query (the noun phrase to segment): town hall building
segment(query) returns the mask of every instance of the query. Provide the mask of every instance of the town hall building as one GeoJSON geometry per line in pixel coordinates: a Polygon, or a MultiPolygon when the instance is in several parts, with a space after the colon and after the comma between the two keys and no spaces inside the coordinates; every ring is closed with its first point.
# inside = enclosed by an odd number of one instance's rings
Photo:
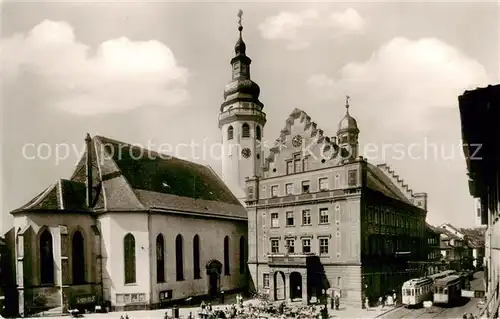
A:
{"type": "Polygon", "coordinates": [[[260,88],[250,77],[251,60],[246,54],[246,46],[242,38],[242,25],[239,25],[240,36],[235,48],[235,56],[232,60],[232,81],[226,86],[219,121],[224,146],[227,152],[222,162],[223,179],[237,196],[246,200],[248,214],[248,265],[253,289],[268,293],[271,300],[301,300],[306,304],[313,299],[324,298],[327,293],[337,293],[342,300],[361,306],[366,296],[373,302],[383,295],[399,291],[403,282],[419,274],[408,272],[409,262],[427,260],[425,219],[427,212],[427,194],[413,192],[393,170],[385,164],[373,165],[359,155],[358,135],[360,131],[357,122],[350,114],[347,98],[345,116],[340,120],[335,136],[329,136],[303,110],[294,109],[286,120],[285,124],[269,154],[265,156],[262,144],[266,119],[263,103],[259,100],[260,88]]]}

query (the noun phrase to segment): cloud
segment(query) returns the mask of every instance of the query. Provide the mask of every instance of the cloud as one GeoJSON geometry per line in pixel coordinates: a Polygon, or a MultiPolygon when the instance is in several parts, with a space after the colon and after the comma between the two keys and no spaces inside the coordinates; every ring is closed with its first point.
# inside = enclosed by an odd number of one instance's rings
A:
{"type": "Polygon", "coordinates": [[[76,40],[73,28],[68,23],[46,20],[33,28],[27,35],[19,34],[3,39],[2,61],[4,74],[3,81],[18,81],[27,74],[34,75],[40,79],[50,94],[53,105],[67,112],[85,115],[104,113],[122,112],[144,106],[157,106],[170,107],[179,104],[187,98],[186,86],[188,74],[186,69],[179,66],[172,51],[162,43],[154,40],[142,42],[134,42],[124,37],[105,41],[98,46],[94,54],[90,54],[91,48],[76,40]]]}
{"type": "Polygon", "coordinates": [[[359,63],[350,63],[342,67],[337,77],[321,74],[312,75],[307,82],[316,97],[330,99],[348,94],[352,97],[351,103],[356,114],[361,114],[368,119],[374,119],[382,125],[386,125],[395,130],[406,130],[410,129],[422,130],[429,129],[428,116],[438,108],[457,108],[457,96],[462,94],[464,90],[486,85],[490,79],[483,65],[473,59],[466,56],[455,48],[437,39],[431,38],[426,38],[415,41],[404,38],[394,38],[385,44],[366,61],[359,63]]]}
{"type": "Polygon", "coordinates": [[[342,12],[335,12],[331,14],[330,18],[330,22],[332,26],[341,30],[344,30],[348,32],[362,32],[365,26],[365,22],[363,18],[359,14],[356,10],[350,8],[342,12]]]}
{"type": "Polygon", "coordinates": [[[350,9],[340,12],[334,12],[329,15],[324,15],[313,9],[297,12],[292,12],[284,11],[275,16],[268,17],[259,27],[262,37],[269,40],[284,40],[287,44],[287,49],[292,50],[298,50],[306,48],[311,44],[311,37],[315,35],[320,31],[328,31],[336,35],[352,33],[358,33],[364,31],[365,22],[356,10],[350,9]]]}

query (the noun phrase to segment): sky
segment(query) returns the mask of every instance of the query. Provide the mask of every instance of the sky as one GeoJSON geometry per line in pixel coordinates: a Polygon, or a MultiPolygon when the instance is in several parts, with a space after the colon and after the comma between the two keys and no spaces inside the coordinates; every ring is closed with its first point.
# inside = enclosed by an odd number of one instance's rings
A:
{"type": "Polygon", "coordinates": [[[45,2],[2,2],[1,139],[2,178],[0,231],[5,232],[13,223],[9,212],[24,204],[60,178],[69,178],[75,163],[83,152],[85,134],[100,135],[158,150],[166,145],[173,155],[210,165],[220,173],[220,160],[203,155],[202,146],[220,143],[218,116],[225,86],[231,79],[230,63],[237,38],[237,11],[243,9],[243,35],[252,64],[252,79],[259,84],[268,121],[264,129],[264,139],[274,143],[293,108],[303,109],[330,137],[335,135],[339,121],[345,112],[345,94],[350,95],[350,114],[357,119],[360,132],[361,153],[373,164],[387,162],[415,192],[427,192],[429,203],[427,221],[433,224],[448,222],[460,227],[472,227],[474,222],[473,200],[469,194],[462,147],[458,96],[468,89],[499,83],[499,4],[494,2],[295,2],[132,2],[62,1],[45,2]],[[182,144],[201,145],[196,148],[174,147],[182,144]]]}

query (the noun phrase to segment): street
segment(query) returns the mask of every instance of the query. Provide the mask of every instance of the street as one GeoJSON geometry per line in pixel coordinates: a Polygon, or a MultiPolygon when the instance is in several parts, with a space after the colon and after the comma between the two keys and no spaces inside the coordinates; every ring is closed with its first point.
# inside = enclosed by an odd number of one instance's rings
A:
{"type": "Polygon", "coordinates": [[[405,307],[400,307],[393,310],[383,315],[382,318],[393,319],[411,319],[438,318],[462,318],[464,313],[471,313],[476,317],[479,313],[479,309],[477,305],[479,298],[474,298],[468,299],[464,298],[463,302],[461,304],[454,307],[443,307],[433,306],[429,309],[423,308],[409,309],[405,307]]]}

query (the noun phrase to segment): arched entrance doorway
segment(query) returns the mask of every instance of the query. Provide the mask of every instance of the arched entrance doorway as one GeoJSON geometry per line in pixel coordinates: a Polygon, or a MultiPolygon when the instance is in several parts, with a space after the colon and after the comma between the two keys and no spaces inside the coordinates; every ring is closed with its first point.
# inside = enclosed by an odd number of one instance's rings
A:
{"type": "Polygon", "coordinates": [[[296,272],[292,272],[290,275],[290,295],[292,300],[297,299],[302,299],[303,290],[302,283],[302,277],[300,273],[296,272]]]}
{"type": "Polygon", "coordinates": [[[217,260],[210,260],[206,265],[206,269],[208,281],[208,294],[211,298],[215,298],[219,293],[220,287],[220,276],[222,269],[222,264],[217,260]]]}
{"type": "Polygon", "coordinates": [[[278,271],[274,273],[274,282],[275,300],[283,300],[286,298],[285,291],[285,275],[282,271],[278,271]]]}

